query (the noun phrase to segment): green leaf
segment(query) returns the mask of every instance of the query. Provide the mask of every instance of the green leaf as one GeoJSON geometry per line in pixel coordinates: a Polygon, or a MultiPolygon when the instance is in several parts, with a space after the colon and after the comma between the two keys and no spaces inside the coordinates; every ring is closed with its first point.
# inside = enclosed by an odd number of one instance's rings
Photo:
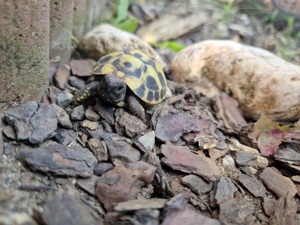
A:
{"type": "Polygon", "coordinates": [[[134,32],[135,32],[138,26],[138,20],[136,18],[132,17],[133,18],[130,18],[123,22],[118,24],[117,27],[125,31],[133,33],[134,32]]]}
{"type": "Polygon", "coordinates": [[[117,16],[114,21],[114,25],[118,26],[121,22],[127,18],[128,1],[129,0],[119,0],[119,2],[117,10],[117,16]]]}
{"type": "Polygon", "coordinates": [[[157,47],[162,47],[170,49],[174,51],[178,52],[185,48],[185,46],[178,43],[179,42],[171,41],[165,41],[167,42],[153,43],[151,44],[152,46],[157,47]]]}

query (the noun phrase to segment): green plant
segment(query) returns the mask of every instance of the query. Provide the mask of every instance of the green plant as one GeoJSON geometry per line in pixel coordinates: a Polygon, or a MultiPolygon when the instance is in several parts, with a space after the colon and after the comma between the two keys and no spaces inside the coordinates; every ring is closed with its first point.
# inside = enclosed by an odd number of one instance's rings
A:
{"type": "Polygon", "coordinates": [[[178,43],[179,42],[173,41],[166,41],[164,42],[152,43],[151,45],[155,47],[162,47],[170,49],[176,52],[178,52],[185,48],[185,46],[178,43]]]}
{"type": "Polygon", "coordinates": [[[129,1],[127,0],[117,0],[116,3],[116,15],[112,22],[114,26],[115,26],[125,31],[130,32],[135,32],[137,28],[138,24],[138,20],[134,17],[127,18],[127,14],[129,3],[129,1]]]}

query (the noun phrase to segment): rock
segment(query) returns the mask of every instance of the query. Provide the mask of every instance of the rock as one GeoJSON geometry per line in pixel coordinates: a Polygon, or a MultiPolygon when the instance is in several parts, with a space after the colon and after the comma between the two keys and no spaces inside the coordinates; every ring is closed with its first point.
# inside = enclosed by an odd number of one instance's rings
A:
{"type": "Polygon", "coordinates": [[[52,141],[44,142],[40,147],[34,148],[23,146],[19,152],[22,159],[32,168],[39,171],[51,173],[55,175],[62,176],[74,176],[89,177],[93,174],[93,170],[97,162],[97,160],[90,151],[86,148],[76,146],[70,147],[64,146],[52,141]]]}
{"type": "Polygon", "coordinates": [[[104,162],[100,163],[99,163],[95,166],[94,170],[94,174],[98,176],[102,176],[105,173],[110,170],[114,167],[113,164],[104,162]]]}
{"type": "Polygon", "coordinates": [[[142,120],[135,116],[128,113],[121,108],[118,108],[116,111],[115,116],[116,114],[116,121],[115,128],[118,134],[121,135],[125,135],[131,138],[132,138],[140,134],[147,129],[147,127],[142,121],[142,120]]]}
{"type": "Polygon", "coordinates": [[[298,81],[300,78],[300,67],[287,62],[280,58],[265,50],[250,46],[242,45],[233,41],[215,40],[207,40],[190,46],[177,54],[172,62],[171,67],[173,78],[179,82],[194,86],[199,91],[210,97],[217,95],[222,91],[228,92],[238,101],[245,116],[254,119],[258,119],[262,113],[273,120],[297,120],[300,112],[300,101],[298,89],[299,86],[298,81]]]}
{"type": "Polygon", "coordinates": [[[147,150],[151,151],[153,149],[155,142],[155,132],[153,131],[151,131],[142,136],[138,138],[138,140],[147,150]]]}
{"type": "Polygon", "coordinates": [[[87,147],[91,150],[96,158],[97,158],[98,162],[108,161],[108,154],[106,144],[105,145],[104,141],[100,141],[100,140],[95,138],[91,138],[87,143],[87,147]]]}
{"type": "Polygon", "coordinates": [[[38,106],[37,102],[33,101],[29,101],[28,103],[17,106],[10,109],[4,113],[4,119],[12,126],[13,126],[17,136],[17,140],[28,140],[31,135],[32,131],[32,127],[30,125],[30,120],[36,111],[38,107],[38,106]]]}
{"type": "Polygon", "coordinates": [[[73,60],[75,59],[71,60],[70,65],[71,69],[73,74],[77,76],[91,76],[90,70],[91,71],[93,67],[93,63],[91,61],[87,60],[73,60]]]}
{"type": "Polygon", "coordinates": [[[85,82],[84,80],[79,78],[75,76],[70,76],[69,81],[70,85],[75,88],[81,90],[79,89],[83,89],[85,86],[85,82]]]}
{"type": "Polygon", "coordinates": [[[51,105],[55,108],[56,112],[56,116],[58,120],[58,124],[59,124],[64,127],[69,129],[72,128],[72,124],[70,120],[69,116],[65,110],[59,106],[55,104],[53,104],[51,105]]]}
{"type": "Polygon", "coordinates": [[[181,136],[185,133],[187,133],[193,131],[199,131],[199,129],[194,123],[194,121],[192,117],[186,114],[182,113],[170,113],[162,117],[161,115],[158,119],[158,120],[155,131],[156,135],[156,137],[162,141],[178,141],[181,136]]]}
{"type": "Polygon", "coordinates": [[[208,182],[203,179],[200,177],[196,175],[191,174],[182,178],[182,183],[187,186],[195,193],[198,195],[202,195],[207,193],[211,191],[212,190],[214,185],[213,184],[212,182],[208,182]]]}
{"type": "Polygon", "coordinates": [[[115,166],[116,165],[121,164],[125,162],[136,162],[140,159],[141,153],[131,145],[126,142],[125,139],[119,136],[115,135],[115,136],[110,137],[105,137],[104,140],[106,144],[110,158],[115,166]]]}
{"type": "MultiPolygon", "coordinates": [[[[64,91],[63,91],[61,93],[60,91],[57,95],[57,106],[58,105],[62,107],[65,108],[71,104],[73,99],[73,95],[64,91]]],[[[53,102],[51,103],[56,103],[56,102],[51,101],[53,102]]]]}
{"type": "Polygon", "coordinates": [[[123,202],[129,200],[136,199],[138,194],[143,186],[152,182],[156,171],[155,167],[141,161],[138,162],[126,164],[126,167],[122,166],[116,166],[111,170],[105,173],[98,181],[96,187],[96,194],[107,210],[111,210],[115,203],[123,202]]]}
{"type": "Polygon", "coordinates": [[[51,225],[71,224],[74,225],[90,224],[91,225],[102,225],[103,223],[102,219],[98,217],[100,216],[95,217],[94,209],[84,204],[80,198],[80,194],[72,190],[65,191],[61,190],[51,197],[48,198],[43,206],[42,205],[43,210],[40,216],[44,222],[44,224],[51,225]]]}
{"type": "Polygon", "coordinates": [[[161,153],[165,156],[162,160],[162,162],[170,167],[175,170],[179,170],[183,172],[196,174],[204,178],[209,181],[215,181],[219,179],[221,175],[220,174],[217,166],[215,162],[209,158],[203,156],[199,156],[191,152],[189,148],[185,146],[176,146],[168,142],[168,143],[161,146],[161,153]]]}
{"type": "Polygon", "coordinates": [[[38,224],[32,217],[25,213],[9,213],[11,214],[4,215],[0,215],[0,224],[3,225],[38,225],[38,224]]]}
{"type": "Polygon", "coordinates": [[[57,87],[62,90],[65,89],[66,86],[68,82],[68,80],[70,76],[70,66],[68,65],[60,65],[57,70],[56,75],[54,77],[54,81],[57,87]]]}
{"type": "Polygon", "coordinates": [[[43,103],[39,103],[38,108],[34,115],[33,116],[30,120],[30,124],[33,130],[31,136],[30,135],[29,140],[32,144],[36,144],[41,143],[47,139],[53,136],[56,129],[57,129],[57,125],[58,121],[56,115],[56,111],[54,107],[50,105],[47,105],[43,103]]]}
{"type": "Polygon", "coordinates": [[[73,110],[71,114],[71,119],[74,120],[82,120],[84,117],[85,110],[83,105],[78,105],[80,106],[76,106],[73,110]]]}
{"type": "Polygon", "coordinates": [[[143,41],[139,38],[133,34],[126,32],[107,24],[101,24],[93,29],[82,38],[78,45],[78,48],[81,53],[87,57],[95,60],[99,60],[103,56],[112,52],[126,50],[138,49],[143,50],[158,61],[163,69],[166,65],[159,56],[150,45],[143,41]]]}
{"type": "Polygon", "coordinates": [[[260,178],[267,187],[269,189],[273,192],[279,197],[284,197],[288,194],[291,194],[293,197],[297,192],[297,190],[295,184],[288,178],[283,176],[278,170],[273,167],[268,167],[263,170],[263,171],[259,176],[260,178]]]}
{"type": "Polygon", "coordinates": [[[99,121],[100,117],[99,114],[97,114],[92,106],[88,106],[88,107],[85,112],[85,116],[88,120],[95,121],[99,121]]]}

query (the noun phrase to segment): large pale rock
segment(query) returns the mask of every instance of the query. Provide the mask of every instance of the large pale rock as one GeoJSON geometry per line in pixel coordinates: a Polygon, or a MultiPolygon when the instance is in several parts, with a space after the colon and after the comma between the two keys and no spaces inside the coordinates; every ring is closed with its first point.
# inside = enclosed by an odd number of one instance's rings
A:
{"type": "Polygon", "coordinates": [[[192,86],[197,90],[210,97],[218,95],[222,90],[230,94],[239,101],[242,111],[247,118],[257,119],[262,113],[274,120],[294,120],[299,119],[300,111],[300,93],[299,89],[300,79],[300,67],[292,64],[284,60],[265,50],[254,47],[243,45],[232,41],[208,40],[193,45],[185,49],[176,55],[171,65],[171,69],[175,80],[182,83],[192,86]]]}
{"type": "Polygon", "coordinates": [[[158,61],[163,69],[166,65],[160,57],[149,44],[148,44],[135,35],[121,30],[110,25],[106,24],[101,25],[96,27],[84,36],[84,38],[79,42],[78,47],[79,51],[87,57],[97,60],[103,56],[112,52],[116,51],[138,49],[143,50],[153,57],[158,61]]]}

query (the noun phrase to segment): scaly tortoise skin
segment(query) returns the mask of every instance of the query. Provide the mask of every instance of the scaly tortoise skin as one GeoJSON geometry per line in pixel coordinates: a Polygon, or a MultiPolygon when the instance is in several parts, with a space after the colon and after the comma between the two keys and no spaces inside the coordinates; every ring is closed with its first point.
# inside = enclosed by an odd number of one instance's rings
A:
{"type": "Polygon", "coordinates": [[[91,72],[95,79],[92,83],[88,84],[85,88],[75,95],[74,102],[81,102],[91,96],[98,95],[106,102],[122,107],[126,107],[133,113],[145,121],[145,111],[141,103],[147,106],[155,105],[165,99],[168,87],[164,73],[158,62],[143,51],[139,50],[129,50],[127,51],[120,51],[109,54],[101,58],[91,72]],[[130,91],[126,90],[129,86],[130,91]]]}

